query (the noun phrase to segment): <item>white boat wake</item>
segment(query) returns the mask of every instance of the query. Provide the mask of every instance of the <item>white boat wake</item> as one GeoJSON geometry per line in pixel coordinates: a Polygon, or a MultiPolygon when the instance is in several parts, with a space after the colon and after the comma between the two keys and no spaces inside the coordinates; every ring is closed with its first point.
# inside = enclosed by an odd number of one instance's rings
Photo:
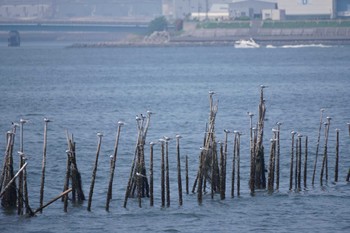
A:
{"type": "Polygon", "coordinates": [[[299,45],[284,45],[280,47],[283,48],[306,48],[315,47],[322,48],[326,48],[333,47],[329,45],[317,44],[301,44],[299,45]]]}

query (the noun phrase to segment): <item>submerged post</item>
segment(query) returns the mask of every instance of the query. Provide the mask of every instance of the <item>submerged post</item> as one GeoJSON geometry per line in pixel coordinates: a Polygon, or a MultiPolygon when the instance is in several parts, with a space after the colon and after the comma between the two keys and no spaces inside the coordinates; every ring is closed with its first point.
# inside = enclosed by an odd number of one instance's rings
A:
{"type": "Polygon", "coordinates": [[[305,153],[304,168],[304,187],[306,190],[307,186],[307,169],[308,153],[308,136],[306,136],[305,139],[305,153]]]}
{"type": "Polygon", "coordinates": [[[182,138],[181,135],[176,135],[176,140],[177,140],[176,144],[177,152],[177,164],[178,182],[178,188],[179,200],[179,204],[181,207],[183,203],[182,192],[182,187],[181,170],[180,152],[180,138],[182,138]]]}
{"type": "Polygon", "coordinates": [[[165,141],[164,139],[160,139],[159,142],[161,142],[161,207],[164,207],[165,205],[165,164],[164,162],[165,158],[165,150],[164,145],[165,141]]]}
{"type": "Polygon", "coordinates": [[[318,134],[317,144],[316,148],[316,152],[314,164],[313,171],[312,181],[312,185],[314,185],[315,175],[316,173],[317,163],[319,148],[321,132],[322,127],[323,115],[324,109],[320,109],[320,120],[318,134]]]}
{"type": "Polygon", "coordinates": [[[253,128],[252,121],[254,114],[249,112],[247,113],[250,118],[250,178],[249,182],[250,190],[251,194],[254,194],[255,190],[255,158],[254,143],[255,145],[253,138],[253,128]]]}
{"type": "Polygon", "coordinates": [[[98,142],[96,155],[95,162],[93,170],[91,183],[90,188],[88,203],[87,210],[90,211],[91,211],[91,206],[93,193],[95,181],[97,170],[99,156],[101,145],[103,134],[101,133],[97,133],[98,138],[98,142]]]}
{"type": "Polygon", "coordinates": [[[293,170],[294,158],[294,150],[295,136],[296,132],[294,131],[292,131],[291,134],[292,134],[291,145],[291,153],[290,170],[290,181],[289,190],[291,191],[293,188],[293,172],[294,168],[293,170]]]}
{"type": "Polygon", "coordinates": [[[171,206],[170,205],[170,186],[169,169],[169,144],[170,138],[168,137],[164,137],[165,141],[166,150],[165,157],[166,175],[166,193],[167,207],[171,206]]]}
{"type": "Polygon", "coordinates": [[[338,182],[338,175],[339,159],[339,129],[336,129],[336,154],[335,158],[336,156],[335,165],[335,182],[338,182]]]}
{"type": "Polygon", "coordinates": [[[189,183],[188,168],[188,157],[186,154],[186,165],[185,163],[186,171],[186,194],[189,194],[189,183]]]}
{"type": "Polygon", "coordinates": [[[46,161],[47,142],[47,130],[48,124],[50,121],[49,119],[45,118],[44,119],[44,136],[43,151],[42,168],[41,185],[40,192],[40,213],[42,213],[42,209],[44,208],[41,208],[43,206],[44,192],[45,175],[46,161]]]}
{"type": "Polygon", "coordinates": [[[123,122],[119,121],[118,124],[118,128],[117,135],[115,143],[113,158],[112,167],[111,167],[109,184],[107,193],[106,210],[109,211],[109,205],[110,201],[112,198],[112,190],[114,174],[116,161],[117,159],[117,153],[119,140],[121,128],[124,124],[123,122]]]}
{"type": "Polygon", "coordinates": [[[277,132],[276,151],[276,190],[279,190],[280,172],[280,127],[282,124],[281,122],[277,122],[277,132]]]}
{"type": "Polygon", "coordinates": [[[154,180],[153,175],[154,175],[153,168],[153,147],[155,143],[154,142],[150,142],[150,206],[153,206],[154,204],[154,197],[153,193],[154,189],[154,182],[153,184],[154,180]]]}
{"type": "Polygon", "coordinates": [[[301,160],[302,150],[302,145],[301,147],[302,142],[301,138],[304,136],[300,134],[298,134],[298,166],[297,164],[298,168],[298,175],[297,173],[298,177],[297,179],[298,181],[298,191],[301,190],[301,164],[302,164],[301,160]]]}
{"type": "Polygon", "coordinates": [[[237,195],[239,198],[240,194],[240,136],[243,134],[240,132],[238,132],[237,141],[237,195]]]}
{"type": "Polygon", "coordinates": [[[324,152],[322,164],[320,178],[320,184],[323,185],[323,181],[324,171],[326,168],[326,181],[328,181],[328,166],[327,162],[328,158],[328,137],[330,125],[330,122],[331,118],[329,117],[327,117],[327,122],[324,123],[325,127],[325,137],[324,152]]]}

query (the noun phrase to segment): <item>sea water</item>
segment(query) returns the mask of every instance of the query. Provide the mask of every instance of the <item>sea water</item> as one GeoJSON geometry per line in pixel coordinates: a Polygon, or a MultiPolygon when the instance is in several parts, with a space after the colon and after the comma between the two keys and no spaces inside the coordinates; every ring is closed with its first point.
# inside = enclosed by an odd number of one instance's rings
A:
{"type": "MultiPolygon", "coordinates": [[[[222,47],[96,48],[75,49],[51,43],[45,44],[27,44],[17,48],[0,47],[0,151],[5,152],[7,131],[22,118],[30,121],[24,125],[24,151],[29,160],[27,168],[30,206],[34,209],[38,208],[43,148],[44,116],[53,121],[48,124],[47,161],[44,202],[48,202],[63,191],[67,154],[66,131],[74,135],[78,168],[82,176],[83,189],[87,198],[97,147],[97,132],[103,132],[103,136],[91,213],[86,210],[87,202],[69,205],[67,214],[63,210],[63,204],[59,199],[34,218],[18,217],[15,211],[0,209],[0,232],[215,232],[348,232],[350,228],[350,186],[345,180],[350,164],[350,139],[347,124],[350,120],[350,46],[282,48],[236,49],[228,46],[222,47]],[[215,91],[214,100],[218,102],[215,132],[217,141],[223,141],[225,136],[224,129],[241,131],[241,196],[230,197],[233,148],[233,134],[229,135],[227,172],[226,199],[221,201],[218,194],[211,200],[209,188],[201,206],[197,201],[197,195],[190,192],[198,170],[198,160],[209,115],[209,91],[215,91]],[[136,199],[129,199],[127,208],[122,207],[137,138],[137,128],[135,117],[153,111],[145,148],[146,166],[149,167],[149,142],[156,141],[164,136],[172,137],[169,147],[171,207],[161,209],[160,192],[160,145],[154,145],[155,207],[149,207],[149,198],[144,198],[140,209],[136,199]],[[248,184],[250,160],[249,156],[249,112],[255,113],[253,120],[256,124],[261,84],[268,86],[263,92],[267,107],[264,140],[266,162],[269,155],[269,140],[273,135],[271,129],[281,122],[281,166],[280,189],[272,194],[260,190],[251,197],[248,184]],[[299,192],[289,191],[289,173],[292,129],[303,135],[303,150],[306,135],[309,139],[307,188],[299,192]],[[328,141],[329,179],[321,188],[319,180],[324,147],[324,126],[322,129],[315,186],[310,185],[316,149],[321,107],[325,109],[324,116],[332,117],[328,141]],[[178,205],[175,134],[183,135],[180,144],[183,188],[185,192],[185,155],[189,158],[190,195],[184,194],[183,206],[178,205]],[[117,124],[120,120],[126,122],[121,130],[113,188],[113,196],[108,213],[105,209],[109,174],[110,156],[113,152],[117,131],[117,124]],[[336,129],[340,129],[340,151],[339,182],[334,183],[336,129]]],[[[14,170],[18,171],[18,154],[14,153],[14,170]]],[[[15,140],[15,152],[19,150],[19,133],[15,140]]],[[[3,155],[0,161],[3,165],[3,155]]]]}

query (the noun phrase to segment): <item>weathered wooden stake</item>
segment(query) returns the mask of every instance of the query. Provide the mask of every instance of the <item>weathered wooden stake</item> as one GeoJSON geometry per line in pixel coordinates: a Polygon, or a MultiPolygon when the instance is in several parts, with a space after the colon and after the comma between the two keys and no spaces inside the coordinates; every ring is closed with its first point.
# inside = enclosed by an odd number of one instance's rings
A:
{"type": "MultiPolygon", "coordinates": [[[[64,191],[67,191],[69,186],[69,181],[71,173],[71,168],[70,170],[71,164],[72,151],[67,150],[66,153],[67,153],[67,157],[66,174],[64,188],[63,192],[64,191]]],[[[64,212],[67,212],[68,204],[68,192],[66,195],[62,196],[64,201],[64,212]]],[[[72,189],[73,191],[73,188],[72,189]]]]}
{"type": "Polygon", "coordinates": [[[163,139],[158,140],[161,142],[161,207],[164,207],[165,205],[165,147],[164,149],[165,140],[163,139]]]}
{"type": "MultiPolygon", "coordinates": [[[[47,130],[48,124],[50,121],[49,119],[45,118],[44,119],[44,137],[43,150],[42,167],[41,185],[40,190],[40,207],[42,207],[43,206],[44,194],[45,175],[46,164],[46,160],[47,142],[47,130]]],[[[42,212],[43,207],[40,211],[42,214],[42,212]]]]}
{"type": "Polygon", "coordinates": [[[330,122],[331,118],[329,117],[327,117],[327,122],[324,123],[325,127],[325,137],[324,152],[322,164],[320,178],[320,183],[321,187],[323,185],[323,181],[324,171],[326,168],[326,181],[328,181],[328,166],[327,161],[328,151],[327,153],[328,147],[328,137],[330,125],[330,122]]]}
{"type": "Polygon", "coordinates": [[[302,161],[301,163],[302,153],[302,148],[301,143],[302,145],[301,141],[302,142],[301,140],[302,136],[301,134],[298,134],[298,165],[297,165],[298,167],[297,171],[298,169],[297,177],[298,175],[297,181],[298,179],[298,183],[297,187],[299,192],[301,189],[301,169],[302,161]]]}
{"type": "MultiPolygon", "coordinates": [[[[221,200],[224,200],[225,198],[225,192],[224,181],[225,183],[224,176],[224,160],[223,147],[223,143],[219,142],[220,146],[220,196],[221,200]]],[[[214,187],[212,184],[212,192],[213,194],[213,189],[214,187]]],[[[212,183],[213,185],[213,182],[212,183]]]]}
{"type": "Polygon", "coordinates": [[[178,182],[178,186],[179,200],[179,204],[181,207],[183,203],[182,192],[182,185],[181,172],[181,168],[180,151],[180,138],[183,138],[179,135],[176,135],[177,145],[176,143],[177,153],[177,164],[178,182]]]}
{"type": "Polygon", "coordinates": [[[275,157],[274,159],[275,153],[275,145],[276,139],[274,138],[272,139],[270,139],[270,155],[269,164],[268,181],[268,190],[271,194],[273,192],[274,188],[274,165],[275,157]]]}
{"type": "Polygon", "coordinates": [[[243,135],[239,132],[238,131],[237,142],[237,195],[239,198],[240,194],[240,136],[243,135]]]}
{"type": "Polygon", "coordinates": [[[308,136],[306,136],[305,139],[305,153],[304,168],[304,187],[306,190],[307,186],[307,170],[308,154],[308,136]]]}
{"type": "MultiPolygon", "coordinates": [[[[329,176],[328,169],[329,165],[328,167],[328,151],[327,153],[325,166],[326,170],[326,180],[328,181],[329,176]]],[[[326,117],[328,123],[327,136],[327,140],[328,142],[329,132],[330,124],[330,120],[333,118],[329,117],[326,117]]]]}
{"type": "Polygon", "coordinates": [[[293,172],[294,168],[293,170],[294,160],[294,150],[295,136],[296,132],[294,131],[292,131],[291,134],[292,134],[291,147],[291,154],[290,171],[290,181],[289,190],[291,191],[293,188],[293,172]]]}
{"type": "Polygon", "coordinates": [[[319,126],[318,137],[316,149],[316,152],[314,164],[312,180],[312,185],[314,185],[316,170],[317,166],[317,162],[319,149],[320,140],[322,125],[323,119],[323,115],[324,109],[320,109],[320,121],[319,126]]]}
{"type": "Polygon", "coordinates": [[[165,140],[166,152],[165,157],[166,173],[166,193],[167,207],[171,206],[170,205],[170,189],[169,166],[169,144],[170,138],[166,137],[164,138],[165,140]]]}
{"type": "Polygon", "coordinates": [[[117,158],[117,154],[118,146],[120,135],[121,128],[124,124],[123,122],[119,121],[118,124],[118,128],[117,135],[115,143],[113,158],[113,162],[110,174],[110,178],[109,183],[107,194],[106,209],[106,211],[109,211],[109,207],[110,201],[112,198],[112,191],[114,174],[115,170],[115,166],[117,158]]]}
{"type": "MultiPolygon", "coordinates": [[[[13,130],[12,131],[8,131],[6,135],[7,140],[7,144],[5,154],[2,180],[1,181],[1,188],[0,190],[3,190],[2,185],[6,185],[14,176],[13,165],[13,148],[17,124],[14,124],[13,130]]],[[[3,197],[1,200],[1,205],[5,208],[15,207],[18,200],[17,195],[17,190],[16,183],[11,184],[8,189],[3,195],[3,197]]]]}
{"type": "MultiPolygon", "coordinates": [[[[215,182],[214,184],[215,176],[215,170],[213,169],[211,169],[211,198],[214,199],[215,187],[215,182]]],[[[211,158],[211,167],[214,168],[215,161],[215,157],[213,155],[211,158]]]]}
{"type": "Polygon", "coordinates": [[[235,166],[236,168],[235,164],[237,152],[237,137],[238,131],[234,131],[234,135],[233,152],[232,167],[231,184],[231,198],[234,198],[235,182],[235,166]]]}
{"type": "Polygon", "coordinates": [[[154,206],[154,197],[153,193],[154,189],[154,182],[153,184],[154,180],[153,175],[154,175],[153,168],[153,147],[155,143],[154,142],[150,142],[150,206],[154,206]]]}
{"type": "Polygon", "coordinates": [[[280,127],[282,123],[281,122],[277,122],[277,135],[276,148],[277,146],[276,155],[276,190],[279,190],[280,176],[280,127]]]}
{"type": "Polygon", "coordinates": [[[87,210],[90,211],[91,211],[91,207],[92,199],[94,188],[95,181],[97,170],[99,156],[101,145],[103,134],[101,133],[97,133],[98,138],[98,142],[96,156],[93,170],[91,183],[90,188],[88,203],[87,210]]]}
{"type": "MultiPolygon", "coordinates": [[[[295,160],[296,160],[295,163],[295,168],[294,181],[295,191],[299,191],[298,188],[299,179],[297,178],[299,178],[298,173],[299,175],[299,157],[300,159],[299,153],[300,155],[299,146],[299,138],[296,139],[296,144],[295,149],[296,147],[295,160]]],[[[300,134],[296,135],[299,136],[299,135],[300,134]]]]}
{"type": "Polygon", "coordinates": [[[339,161],[339,129],[336,129],[336,153],[335,158],[336,156],[335,165],[335,182],[338,182],[338,177],[339,161]]]}
{"type": "Polygon", "coordinates": [[[23,171],[26,167],[27,165],[27,161],[19,170],[14,176],[1,191],[0,196],[1,199],[2,197],[5,193],[6,191],[12,184],[15,180],[23,171]]]}
{"type": "Polygon", "coordinates": [[[70,191],[71,193],[72,189],[73,188],[69,188],[69,189],[63,192],[58,196],[53,199],[46,204],[40,207],[34,211],[34,215],[35,214],[39,212],[42,212],[42,210],[51,204],[64,196],[67,196],[70,191]]]}
{"type": "MultiPolygon", "coordinates": [[[[27,172],[26,168],[24,168],[23,175],[23,194],[24,202],[26,213],[26,214],[31,215],[32,213],[32,211],[29,204],[29,196],[28,192],[27,177],[27,172]]],[[[27,158],[24,157],[23,160],[24,164],[26,162],[27,158]]]]}
{"type": "Polygon", "coordinates": [[[186,154],[185,170],[186,168],[186,194],[189,194],[189,181],[188,166],[188,157],[186,154]]]}
{"type": "Polygon", "coordinates": [[[250,193],[253,194],[254,194],[255,190],[255,183],[254,185],[255,179],[255,156],[254,149],[253,132],[253,127],[252,122],[253,124],[253,118],[254,114],[249,112],[247,113],[250,118],[250,177],[249,181],[250,193]]]}
{"type": "MultiPolygon", "coordinates": [[[[17,211],[18,215],[23,215],[23,208],[24,184],[24,172],[20,174],[18,178],[18,196],[17,211]]],[[[24,163],[23,159],[24,147],[23,149],[24,140],[24,136],[23,138],[24,132],[24,124],[28,122],[27,120],[21,119],[20,120],[20,137],[19,164],[19,168],[21,168],[22,167],[24,163]]]]}
{"type": "MultiPolygon", "coordinates": [[[[24,189],[23,191],[24,185],[24,177],[23,173],[25,172],[23,172],[19,174],[18,181],[18,188],[17,193],[18,191],[17,198],[18,198],[17,205],[17,214],[19,215],[23,215],[23,201],[24,189]]],[[[19,164],[20,168],[23,166],[24,162],[24,153],[20,151],[18,152],[19,156],[19,164]]]]}
{"type": "Polygon", "coordinates": [[[199,165],[198,182],[197,194],[197,198],[200,205],[202,203],[203,189],[202,190],[203,184],[204,168],[205,164],[204,164],[206,154],[205,156],[205,154],[207,149],[203,148],[201,148],[201,151],[199,165]]]}
{"type": "Polygon", "coordinates": [[[224,157],[223,155],[224,160],[223,169],[223,179],[224,179],[223,183],[223,187],[225,191],[226,194],[226,172],[227,164],[228,148],[227,150],[228,146],[228,134],[232,132],[231,131],[226,129],[224,130],[225,134],[224,151],[224,157]]]}
{"type": "Polygon", "coordinates": [[[256,160],[255,171],[255,185],[257,189],[265,189],[266,187],[265,163],[264,152],[263,139],[264,129],[264,125],[266,109],[265,101],[264,96],[264,89],[267,87],[261,84],[260,89],[260,101],[258,110],[259,114],[258,125],[258,133],[256,147],[256,152],[255,156],[256,160]]]}

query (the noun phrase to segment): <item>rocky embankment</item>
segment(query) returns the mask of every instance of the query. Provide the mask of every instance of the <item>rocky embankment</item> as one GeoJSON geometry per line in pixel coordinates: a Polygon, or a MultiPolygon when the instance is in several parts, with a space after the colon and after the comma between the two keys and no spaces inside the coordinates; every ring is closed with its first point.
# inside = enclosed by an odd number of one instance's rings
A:
{"type": "Polygon", "coordinates": [[[184,32],[176,34],[172,34],[166,31],[152,33],[152,34],[136,40],[125,40],[113,42],[87,43],[77,43],[69,47],[81,48],[90,47],[150,47],[155,46],[159,47],[172,46],[205,46],[220,45],[224,46],[229,45],[233,45],[236,40],[253,38],[258,43],[264,45],[270,44],[273,45],[300,44],[321,44],[334,45],[345,44],[350,45],[350,27],[331,27],[327,28],[289,28],[279,29],[259,28],[253,31],[251,28],[229,29],[216,28],[214,29],[196,29],[198,28],[186,29],[184,32]]]}

